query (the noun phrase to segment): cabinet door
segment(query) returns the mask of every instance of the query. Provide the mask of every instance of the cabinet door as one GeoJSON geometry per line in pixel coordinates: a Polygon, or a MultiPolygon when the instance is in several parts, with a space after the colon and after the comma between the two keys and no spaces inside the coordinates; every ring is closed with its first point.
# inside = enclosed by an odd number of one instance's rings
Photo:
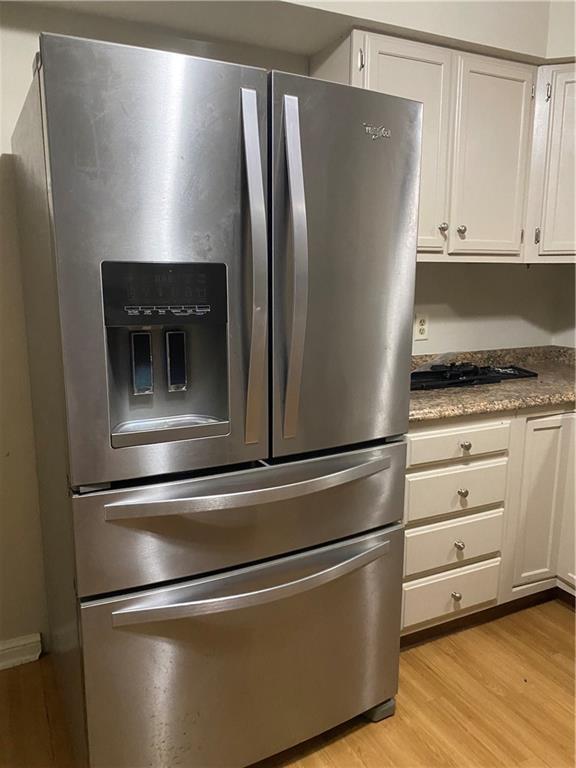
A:
{"type": "Polygon", "coordinates": [[[575,169],[576,155],[575,151],[576,129],[576,71],[573,65],[569,71],[557,71],[553,73],[549,91],[550,105],[550,118],[545,169],[545,183],[542,218],[540,252],[544,254],[572,254],[576,251],[574,215],[575,201],[575,169]]]}
{"type": "Polygon", "coordinates": [[[556,576],[555,558],[563,503],[563,485],[567,468],[565,464],[568,445],[568,423],[562,415],[527,419],[522,472],[519,525],[516,543],[514,585],[516,586],[556,576]]]}
{"type": "Polygon", "coordinates": [[[566,460],[562,468],[561,479],[563,488],[562,503],[562,516],[558,548],[557,563],[557,575],[560,580],[559,586],[566,584],[574,589],[576,588],[575,522],[576,506],[576,497],[575,488],[576,482],[575,459],[576,414],[570,414],[563,417],[565,436],[565,444],[567,448],[565,454],[566,460]]]}
{"type": "Polygon", "coordinates": [[[449,240],[449,253],[520,254],[531,105],[531,93],[535,68],[473,55],[463,54],[458,56],[458,80],[456,100],[455,135],[449,240]]]}
{"type": "Polygon", "coordinates": [[[363,87],[422,102],[424,106],[419,215],[418,249],[422,251],[442,251],[446,237],[441,226],[446,220],[448,205],[448,150],[449,140],[451,68],[454,54],[449,50],[374,34],[366,34],[364,41],[366,59],[363,71],[363,87]]]}

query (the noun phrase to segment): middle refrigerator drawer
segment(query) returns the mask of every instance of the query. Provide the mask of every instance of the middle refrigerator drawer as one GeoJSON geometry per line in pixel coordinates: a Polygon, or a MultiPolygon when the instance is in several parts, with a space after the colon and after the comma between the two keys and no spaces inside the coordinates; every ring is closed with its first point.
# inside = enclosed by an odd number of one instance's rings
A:
{"type": "Polygon", "coordinates": [[[83,597],[125,590],[227,568],[314,546],[374,529],[402,519],[406,449],[403,441],[384,446],[273,466],[265,465],[254,469],[156,485],[75,496],[73,502],[78,594],[83,597]]]}

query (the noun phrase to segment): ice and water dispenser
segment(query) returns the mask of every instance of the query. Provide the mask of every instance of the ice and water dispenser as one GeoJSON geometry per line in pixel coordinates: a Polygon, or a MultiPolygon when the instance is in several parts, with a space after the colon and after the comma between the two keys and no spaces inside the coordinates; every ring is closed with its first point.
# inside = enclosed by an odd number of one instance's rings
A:
{"type": "Polygon", "coordinates": [[[229,430],[228,395],[226,265],[216,263],[169,263],[103,262],[102,267],[102,289],[108,353],[108,377],[111,439],[113,447],[121,447],[227,434],[229,430]]]}

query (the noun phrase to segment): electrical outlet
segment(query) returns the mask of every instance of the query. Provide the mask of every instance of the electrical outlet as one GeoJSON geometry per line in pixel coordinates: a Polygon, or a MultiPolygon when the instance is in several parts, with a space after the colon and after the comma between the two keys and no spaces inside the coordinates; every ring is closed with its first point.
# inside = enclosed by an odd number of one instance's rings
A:
{"type": "Polygon", "coordinates": [[[413,340],[416,341],[420,340],[420,341],[428,339],[428,316],[424,314],[420,313],[416,313],[414,318],[413,331],[413,340]]]}

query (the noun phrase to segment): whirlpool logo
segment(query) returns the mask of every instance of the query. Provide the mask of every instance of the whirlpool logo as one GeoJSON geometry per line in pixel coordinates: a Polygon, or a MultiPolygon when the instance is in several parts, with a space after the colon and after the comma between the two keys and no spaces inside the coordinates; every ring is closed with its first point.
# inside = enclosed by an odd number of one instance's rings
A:
{"type": "Polygon", "coordinates": [[[391,130],[382,125],[378,126],[369,124],[364,122],[363,125],[366,135],[370,136],[371,140],[382,139],[387,139],[391,138],[391,130]]]}

